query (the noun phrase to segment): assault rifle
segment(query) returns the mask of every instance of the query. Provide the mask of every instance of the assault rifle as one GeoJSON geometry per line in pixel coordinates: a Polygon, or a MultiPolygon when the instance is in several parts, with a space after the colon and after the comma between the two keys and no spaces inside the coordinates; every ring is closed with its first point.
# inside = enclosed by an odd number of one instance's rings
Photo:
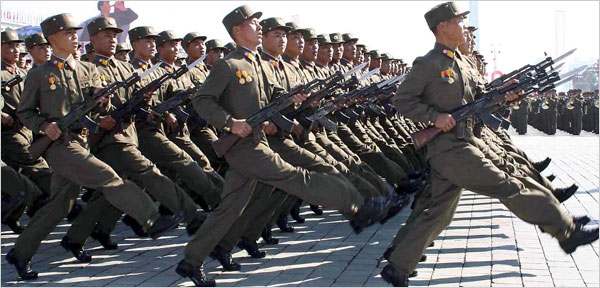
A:
{"type": "MultiPolygon", "coordinates": [[[[93,133],[98,133],[100,129],[99,125],[87,115],[91,111],[105,98],[112,94],[120,88],[129,88],[139,81],[145,75],[139,76],[136,72],[124,81],[114,82],[96,93],[95,93],[91,99],[84,101],[79,105],[74,108],[66,115],[58,119],[56,122],[59,128],[64,134],[77,127],[73,127],[77,124],[93,133]]],[[[29,150],[35,160],[36,159],[42,156],[54,141],[45,135],[31,144],[29,150]]]]}
{"type": "Polygon", "coordinates": [[[17,85],[23,81],[24,81],[25,78],[23,78],[19,75],[15,75],[14,77],[8,80],[4,81],[1,82],[1,88],[6,91],[10,91],[10,90],[13,86],[17,85]]]}
{"type": "MultiPolygon", "coordinates": [[[[505,94],[510,91],[524,91],[515,102],[521,100],[528,95],[535,92],[539,94],[543,93],[572,80],[576,76],[588,67],[584,66],[559,76],[558,72],[552,70],[547,73],[546,68],[551,67],[554,61],[546,59],[536,66],[535,73],[530,73],[522,74],[518,82],[494,88],[483,95],[477,100],[453,109],[450,113],[457,123],[465,120],[469,118],[474,117],[484,123],[492,129],[497,129],[501,126],[503,121],[491,113],[490,108],[500,105],[505,106],[505,94]]],[[[436,127],[430,127],[412,134],[411,135],[416,149],[420,149],[442,132],[442,130],[436,127]]]]}

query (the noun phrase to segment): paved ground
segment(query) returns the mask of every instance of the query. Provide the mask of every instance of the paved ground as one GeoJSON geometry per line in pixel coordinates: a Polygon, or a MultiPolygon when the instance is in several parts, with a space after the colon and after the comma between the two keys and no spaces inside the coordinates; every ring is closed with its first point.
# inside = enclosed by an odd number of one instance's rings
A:
{"type": "MultiPolygon", "coordinates": [[[[599,286],[599,242],[580,248],[570,256],[563,253],[555,241],[535,227],[516,218],[497,201],[469,192],[464,192],[453,222],[426,252],[428,259],[417,267],[419,276],[410,280],[410,284],[416,286],[534,286],[538,287],[561,286],[599,286]]],[[[236,251],[234,257],[241,260],[242,268],[241,272],[222,272],[214,260],[209,261],[205,268],[220,286],[388,286],[378,275],[385,263],[378,266],[377,261],[409,214],[407,209],[384,225],[369,228],[359,235],[354,235],[348,223],[335,211],[326,210],[324,216],[318,217],[305,207],[302,214],[308,217],[305,224],[295,224],[296,232],[291,234],[274,233],[282,239],[279,245],[263,247],[270,254],[264,259],[250,259],[245,252],[236,251]]],[[[174,271],[175,265],[181,260],[184,247],[190,239],[182,227],[155,241],[133,238],[130,230],[120,222],[112,237],[120,244],[118,251],[103,251],[96,241],[91,240],[86,246],[95,259],[90,264],[80,264],[58,245],[70,224],[64,221],[42,244],[34,259],[34,267],[41,273],[38,281],[18,282],[15,270],[5,262],[5,256],[17,237],[2,226],[1,248],[2,260],[1,286],[193,286],[191,282],[178,276],[174,271]]],[[[530,127],[528,136],[513,136],[514,140],[536,161],[548,156],[554,159],[544,175],[556,174],[554,184],[560,188],[576,182],[580,188],[576,195],[564,205],[574,215],[589,214],[597,225],[599,212],[599,139],[597,135],[585,133],[580,136],[569,136],[565,133],[553,136],[544,136],[530,127]]]]}

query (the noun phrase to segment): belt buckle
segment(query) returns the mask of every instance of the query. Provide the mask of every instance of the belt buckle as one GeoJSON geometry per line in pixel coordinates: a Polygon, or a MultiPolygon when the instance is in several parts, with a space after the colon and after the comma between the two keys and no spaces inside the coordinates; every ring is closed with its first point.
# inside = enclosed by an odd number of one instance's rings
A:
{"type": "Polygon", "coordinates": [[[87,137],[89,133],[89,130],[86,128],[82,128],[80,134],[85,137],[87,137]]]}

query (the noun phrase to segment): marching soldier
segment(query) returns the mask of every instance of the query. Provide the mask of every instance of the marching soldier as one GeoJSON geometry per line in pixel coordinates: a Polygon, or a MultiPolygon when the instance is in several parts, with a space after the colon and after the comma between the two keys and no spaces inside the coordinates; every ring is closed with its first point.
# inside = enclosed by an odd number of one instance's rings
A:
{"type": "MultiPolygon", "coordinates": [[[[13,81],[18,80],[12,87],[4,86],[1,92],[3,105],[1,118],[2,125],[1,150],[2,158],[8,166],[21,171],[25,175],[29,177],[44,193],[46,198],[50,193],[50,187],[52,172],[47,163],[42,157],[35,159],[28,150],[33,140],[33,132],[25,126],[21,118],[17,116],[17,109],[23,98],[23,94],[24,84],[22,79],[26,78],[26,71],[16,66],[19,56],[19,47],[24,41],[19,39],[15,30],[7,30],[1,33],[2,44],[1,63],[1,77],[2,81],[13,81]]],[[[20,234],[24,230],[19,221],[23,211],[13,213],[13,214],[2,222],[11,228],[16,234],[20,234]]],[[[46,201],[40,198],[40,205],[46,201]]]]}
{"type": "Polygon", "coordinates": [[[128,63],[130,62],[130,58],[129,55],[132,50],[129,44],[125,42],[122,42],[117,44],[114,57],[118,60],[128,63]]]}
{"type": "Polygon", "coordinates": [[[211,39],[206,42],[206,50],[207,56],[205,60],[206,64],[206,67],[210,70],[212,69],[216,61],[223,58],[226,51],[229,49],[224,47],[220,39],[211,39]]]}
{"type": "MultiPolygon", "coordinates": [[[[291,165],[283,160],[269,148],[262,126],[255,128],[245,123],[245,118],[267,104],[269,97],[277,97],[282,90],[274,83],[271,74],[257,54],[256,47],[261,44],[262,27],[258,23],[262,12],[254,13],[248,6],[242,6],[235,9],[223,19],[224,26],[239,47],[226,58],[217,62],[193,101],[194,107],[204,119],[218,129],[237,135],[240,139],[224,156],[230,166],[225,178],[226,182],[223,193],[223,200],[186,247],[185,258],[178,265],[176,271],[179,275],[191,278],[196,286],[215,286],[214,280],[208,280],[202,270],[204,260],[241,214],[252,197],[253,193],[265,193],[269,190],[257,189],[257,184],[272,186],[312,203],[334,208],[350,219],[355,229],[361,229],[380,219],[387,213],[386,201],[379,199],[364,199],[348,181],[335,175],[312,172],[291,165]],[[250,168],[246,163],[253,163],[250,168]]],[[[293,101],[298,102],[306,99],[307,95],[295,95],[293,101]]]]}
{"type": "MultiPolygon", "coordinates": [[[[436,45],[427,55],[416,59],[410,72],[393,99],[396,109],[402,114],[412,119],[423,122],[435,122],[436,127],[446,132],[428,144],[427,157],[432,168],[431,197],[425,206],[429,207],[412,222],[402,228],[413,231],[396,246],[390,257],[390,264],[385,267],[381,273],[384,280],[396,286],[407,286],[408,282],[407,277],[414,269],[424,250],[450,222],[463,187],[478,193],[499,199],[516,215],[530,223],[540,225],[546,233],[550,234],[558,240],[561,247],[568,253],[572,253],[578,246],[595,241],[598,237],[598,228],[587,228],[575,225],[573,219],[555,199],[544,192],[534,189],[526,189],[523,183],[518,179],[507,174],[492,164],[477,147],[478,140],[473,134],[471,119],[457,124],[448,112],[465,102],[471,102],[480,89],[475,78],[464,73],[468,67],[462,55],[456,49],[465,40],[462,20],[468,12],[461,12],[452,1],[438,5],[425,14],[428,25],[436,37],[436,45]],[[440,74],[439,68],[449,72],[440,74]]],[[[518,97],[516,93],[510,91],[506,96],[507,100],[512,100],[518,97]]]]}
{"type": "MultiPolygon", "coordinates": [[[[23,101],[19,104],[17,114],[23,123],[33,131],[44,131],[45,135],[54,141],[43,155],[54,171],[52,178],[52,200],[37,212],[6,256],[8,262],[15,266],[20,277],[25,280],[37,278],[37,273],[31,269],[31,259],[43,240],[69,211],[77,198],[81,185],[101,191],[108,201],[117,208],[130,214],[140,223],[147,228],[150,235],[155,238],[164,232],[174,228],[183,220],[180,215],[160,216],[151,199],[146,195],[132,182],[121,179],[112,168],[92,155],[87,149],[87,129],[79,127],[59,127],[56,121],[67,114],[72,107],[85,101],[91,101],[91,95],[101,87],[101,80],[97,68],[92,64],[74,60],[72,55],[77,48],[77,30],[82,29],[74,23],[71,14],[59,14],[48,18],[41,23],[43,33],[53,49],[53,55],[50,61],[30,72],[23,88],[23,101]]],[[[110,102],[107,98],[97,109],[107,109],[110,102]]],[[[60,242],[69,250],[69,243],[60,242]]],[[[105,126],[107,121],[101,121],[100,126],[105,126]]]]}
{"type": "Polygon", "coordinates": [[[51,49],[49,44],[41,32],[32,34],[25,39],[25,45],[27,49],[33,60],[32,69],[37,67],[41,65],[50,59],[51,53],[51,49]]]}

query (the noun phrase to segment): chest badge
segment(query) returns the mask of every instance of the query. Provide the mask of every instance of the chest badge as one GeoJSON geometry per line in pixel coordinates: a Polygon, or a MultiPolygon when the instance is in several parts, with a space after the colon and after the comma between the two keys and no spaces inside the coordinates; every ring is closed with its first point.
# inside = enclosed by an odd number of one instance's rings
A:
{"type": "Polygon", "coordinates": [[[453,73],[451,69],[447,69],[440,72],[440,75],[443,81],[449,84],[453,84],[454,82],[454,78],[453,80],[452,75],[453,73]]]}
{"type": "Polygon", "coordinates": [[[49,89],[53,91],[54,90],[56,89],[56,85],[54,84],[56,80],[55,77],[49,77],[48,80],[50,84],[49,89]]]}
{"type": "Polygon", "coordinates": [[[239,80],[239,84],[242,85],[244,85],[246,82],[245,78],[241,77],[244,75],[242,75],[242,71],[237,71],[236,73],[236,77],[237,76],[239,80]]]}

